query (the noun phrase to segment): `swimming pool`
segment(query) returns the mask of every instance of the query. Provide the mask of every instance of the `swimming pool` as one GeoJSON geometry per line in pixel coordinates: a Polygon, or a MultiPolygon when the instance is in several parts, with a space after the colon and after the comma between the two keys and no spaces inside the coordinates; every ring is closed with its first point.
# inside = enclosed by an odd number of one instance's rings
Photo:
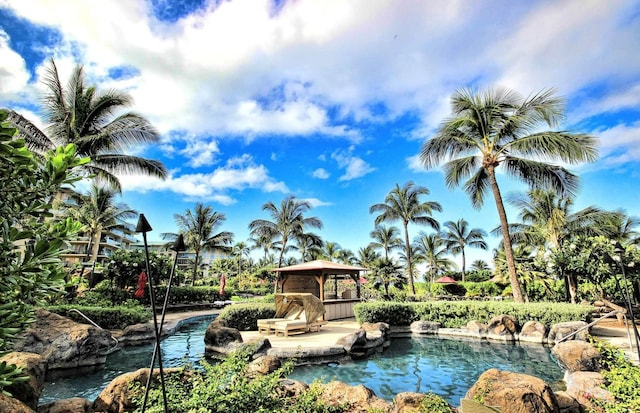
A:
{"type": "MultiPolygon", "coordinates": [[[[445,339],[432,337],[392,339],[390,347],[380,354],[367,359],[316,366],[298,366],[289,377],[309,383],[317,379],[326,382],[336,379],[352,385],[363,384],[371,389],[380,397],[390,402],[397,393],[408,391],[417,392],[433,392],[441,396],[454,405],[460,405],[460,399],[475,382],[481,373],[492,367],[533,375],[551,383],[562,379],[564,372],[551,357],[549,349],[539,345],[516,345],[474,340],[445,339]]],[[[62,379],[47,383],[40,399],[40,404],[69,397],[83,397],[93,401],[105,386],[118,375],[144,367],[148,367],[153,349],[153,343],[142,346],[125,348],[108,356],[104,369],[81,377],[62,379]]],[[[197,364],[204,358],[204,335],[211,318],[184,325],[173,335],[162,341],[163,365],[167,367],[178,366],[186,363],[197,364]]]]}

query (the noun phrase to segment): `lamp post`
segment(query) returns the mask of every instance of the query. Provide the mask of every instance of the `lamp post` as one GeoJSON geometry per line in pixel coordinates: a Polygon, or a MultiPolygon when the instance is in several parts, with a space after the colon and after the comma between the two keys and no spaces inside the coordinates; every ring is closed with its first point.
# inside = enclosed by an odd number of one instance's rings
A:
{"type": "Polygon", "coordinates": [[[633,329],[634,333],[636,348],[636,352],[640,361],[640,336],[636,327],[632,305],[629,292],[628,291],[628,287],[625,268],[624,267],[623,259],[625,251],[623,247],[620,243],[616,241],[614,245],[614,252],[617,256],[618,259],[614,261],[616,261],[620,267],[623,279],[624,285],[623,291],[633,329]]]}

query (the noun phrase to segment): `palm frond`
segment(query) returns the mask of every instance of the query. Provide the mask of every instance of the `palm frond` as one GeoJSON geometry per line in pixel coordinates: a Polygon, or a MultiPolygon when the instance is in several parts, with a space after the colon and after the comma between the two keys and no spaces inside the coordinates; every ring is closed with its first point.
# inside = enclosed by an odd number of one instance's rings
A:
{"type": "Polygon", "coordinates": [[[520,158],[510,157],[506,157],[503,164],[506,171],[509,175],[517,177],[532,187],[544,187],[551,188],[557,192],[561,197],[574,197],[579,187],[579,178],[574,174],[562,167],[556,165],[520,158]]]}

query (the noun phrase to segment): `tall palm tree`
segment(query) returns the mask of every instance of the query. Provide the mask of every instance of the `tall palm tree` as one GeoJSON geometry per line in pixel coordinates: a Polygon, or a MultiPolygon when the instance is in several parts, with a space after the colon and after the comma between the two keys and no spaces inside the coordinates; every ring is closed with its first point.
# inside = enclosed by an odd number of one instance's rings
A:
{"type": "Polygon", "coordinates": [[[398,184],[388,194],[385,198],[385,203],[376,204],[370,207],[370,213],[378,212],[379,214],[375,219],[376,226],[383,222],[400,220],[403,224],[405,239],[405,251],[407,262],[410,284],[412,292],[415,296],[415,290],[410,240],[409,239],[408,224],[412,223],[420,225],[427,225],[437,230],[439,229],[439,223],[432,217],[433,211],[442,211],[441,205],[434,201],[423,202],[420,198],[430,193],[426,187],[416,186],[413,182],[409,181],[402,187],[398,184]]]}
{"type": "Polygon", "coordinates": [[[443,238],[447,248],[453,255],[461,254],[462,258],[461,275],[462,273],[462,282],[465,282],[465,271],[466,261],[465,248],[468,246],[487,250],[488,246],[484,239],[487,234],[484,230],[477,228],[470,229],[468,222],[464,219],[460,219],[457,221],[448,221],[443,224],[446,229],[443,233],[443,238]]]}
{"type": "MultiPolygon", "coordinates": [[[[184,214],[174,214],[174,220],[179,230],[179,233],[183,234],[185,243],[188,249],[195,253],[193,271],[192,285],[195,285],[197,277],[201,254],[203,250],[220,250],[226,252],[231,252],[234,234],[230,232],[224,231],[215,233],[221,225],[226,221],[226,217],[224,213],[214,211],[211,206],[206,206],[201,203],[197,203],[193,211],[188,208],[184,214]]],[[[162,238],[173,240],[179,235],[175,233],[163,233],[162,238]]]]}
{"type": "Polygon", "coordinates": [[[370,243],[373,247],[383,249],[385,258],[388,258],[389,254],[395,249],[402,247],[402,241],[400,237],[399,229],[397,227],[393,226],[388,227],[384,225],[379,225],[369,234],[375,241],[370,243]]]}
{"type": "Polygon", "coordinates": [[[370,244],[365,247],[361,247],[358,251],[356,259],[356,264],[360,266],[365,268],[369,268],[376,259],[380,258],[380,254],[376,250],[376,248],[370,244]]]}
{"type": "Polygon", "coordinates": [[[87,261],[95,262],[99,253],[100,243],[103,233],[112,231],[121,232],[133,230],[132,226],[127,220],[136,218],[138,213],[125,204],[116,202],[117,193],[111,188],[99,186],[94,183],[85,194],[70,192],[66,201],[56,206],[65,216],[69,216],[83,225],[83,231],[89,239],[86,252],[87,261]]]}
{"type": "Polygon", "coordinates": [[[417,252],[417,258],[420,262],[424,262],[429,275],[428,281],[433,283],[439,274],[456,267],[452,260],[446,257],[448,253],[444,240],[439,233],[426,234],[422,230],[415,239],[413,244],[417,252]]]}
{"type": "Polygon", "coordinates": [[[325,241],[324,246],[322,253],[322,256],[330,261],[333,261],[337,259],[339,253],[342,249],[342,248],[338,243],[329,241],[325,241]]]}
{"type": "Polygon", "coordinates": [[[118,113],[133,103],[131,96],[127,93],[115,90],[99,91],[95,87],[86,84],[82,65],[76,66],[66,88],[62,84],[55,62],[51,60],[44,79],[47,91],[43,98],[43,113],[46,126],[45,131],[41,131],[32,123],[16,112],[10,112],[9,119],[19,131],[19,136],[25,138],[31,148],[42,153],[47,150],[72,143],[76,144],[78,155],[92,158],[91,162],[84,166],[86,172],[107,183],[119,192],[121,189],[117,174],[141,173],[165,179],[167,171],[161,162],[131,155],[124,153],[134,145],[159,142],[159,134],[145,118],[133,112],[118,113]]]}
{"type": "Polygon", "coordinates": [[[385,297],[389,297],[389,287],[393,286],[398,289],[403,289],[406,284],[406,279],[401,270],[401,265],[396,264],[392,259],[382,257],[374,261],[371,267],[370,275],[372,278],[372,286],[377,289],[381,287],[385,290],[385,297]]]}
{"type": "Polygon", "coordinates": [[[554,90],[545,90],[526,98],[506,89],[490,89],[482,93],[463,88],[452,96],[452,111],[454,116],[445,120],[434,137],[425,142],[421,148],[420,159],[427,170],[444,163],[445,180],[448,187],[453,188],[463,183],[464,190],[470,197],[474,207],[481,208],[488,188],[493,194],[500,221],[508,271],[515,302],[523,302],[522,293],[516,271],[507,218],[501,193],[496,177],[496,169],[501,166],[508,175],[518,178],[531,186],[543,185],[554,189],[563,195],[575,192],[578,186],[578,177],[563,167],[549,162],[558,160],[570,164],[597,160],[597,141],[595,137],[584,134],[575,134],[564,131],[540,131],[542,124],[554,128],[563,116],[563,101],[554,96],[554,90]]]}
{"type": "Polygon", "coordinates": [[[232,248],[232,254],[236,257],[237,263],[237,275],[239,276],[241,275],[242,261],[243,256],[249,257],[250,249],[245,242],[241,241],[235,244],[232,248]]]}
{"type": "Polygon", "coordinates": [[[470,269],[474,271],[485,271],[490,269],[489,265],[486,261],[481,259],[477,259],[472,262],[470,266],[470,269]]]}
{"type": "Polygon", "coordinates": [[[270,213],[272,220],[259,219],[251,222],[249,226],[252,235],[258,234],[266,228],[276,234],[277,238],[280,243],[280,249],[278,261],[278,269],[282,266],[284,254],[287,250],[289,241],[295,239],[296,234],[303,233],[307,227],[322,229],[322,222],[316,217],[305,217],[304,214],[311,209],[311,204],[307,201],[298,200],[293,196],[288,196],[281,202],[280,209],[272,202],[268,202],[263,205],[262,209],[270,213]]]}
{"type": "Polygon", "coordinates": [[[310,232],[306,232],[296,235],[296,241],[298,245],[298,248],[301,254],[301,262],[306,262],[310,260],[313,252],[321,252],[323,244],[322,238],[318,235],[314,233],[310,232]]]}
{"type": "Polygon", "coordinates": [[[253,236],[248,239],[253,243],[252,249],[262,249],[264,254],[264,262],[268,261],[269,254],[272,249],[275,250],[276,248],[276,243],[275,238],[277,237],[277,233],[272,229],[268,227],[263,227],[258,230],[252,233],[253,236]]]}
{"type": "Polygon", "coordinates": [[[337,261],[343,264],[350,265],[354,264],[354,262],[356,258],[355,254],[349,249],[343,249],[345,248],[341,249],[337,252],[336,257],[337,261]]]}

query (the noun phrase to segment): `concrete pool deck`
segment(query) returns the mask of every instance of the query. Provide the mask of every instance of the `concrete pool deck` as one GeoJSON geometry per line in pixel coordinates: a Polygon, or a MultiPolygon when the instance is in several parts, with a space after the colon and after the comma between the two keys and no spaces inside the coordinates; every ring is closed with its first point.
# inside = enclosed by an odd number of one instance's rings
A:
{"type": "MultiPolygon", "coordinates": [[[[341,338],[359,329],[359,325],[353,318],[343,320],[328,321],[319,331],[293,335],[286,337],[281,335],[277,336],[273,334],[261,334],[256,331],[245,331],[241,332],[242,337],[245,342],[261,338],[268,338],[273,348],[294,348],[302,346],[313,348],[335,346],[337,341],[341,338]]],[[[631,337],[629,338],[626,327],[611,319],[606,319],[599,322],[590,329],[592,335],[609,342],[623,351],[632,362],[640,364],[638,355],[635,351],[635,340],[632,329],[630,331],[631,337]]],[[[219,314],[221,310],[217,309],[169,313],[165,315],[165,328],[171,328],[186,319],[219,314]]]]}

